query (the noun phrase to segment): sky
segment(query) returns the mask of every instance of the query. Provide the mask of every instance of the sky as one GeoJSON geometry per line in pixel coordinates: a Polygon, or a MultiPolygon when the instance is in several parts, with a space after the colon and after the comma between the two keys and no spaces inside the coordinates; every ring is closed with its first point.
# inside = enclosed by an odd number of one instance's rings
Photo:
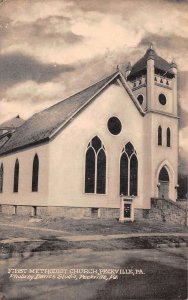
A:
{"type": "Polygon", "coordinates": [[[0,123],[19,114],[24,119],[84,88],[115,71],[118,64],[123,68],[130,61],[134,64],[145,52],[150,42],[152,42],[157,53],[170,62],[174,59],[178,66],[178,88],[180,123],[180,151],[182,172],[186,172],[188,152],[188,107],[187,103],[188,87],[187,83],[188,77],[188,0],[182,0],[57,0],[0,0],[0,123]]]}

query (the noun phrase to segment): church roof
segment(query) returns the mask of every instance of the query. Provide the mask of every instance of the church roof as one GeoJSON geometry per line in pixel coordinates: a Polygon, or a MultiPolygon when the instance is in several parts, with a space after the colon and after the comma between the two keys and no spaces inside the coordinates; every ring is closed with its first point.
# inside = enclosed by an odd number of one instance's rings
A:
{"type": "Polygon", "coordinates": [[[18,127],[22,125],[25,122],[19,115],[15,117],[2,123],[1,125],[0,123],[0,130],[3,129],[13,129],[18,127]]]}
{"type": "Polygon", "coordinates": [[[166,61],[166,60],[161,57],[157,55],[156,51],[150,47],[146,52],[144,56],[134,64],[130,73],[127,79],[130,80],[140,73],[144,71],[146,72],[147,66],[147,60],[149,59],[153,59],[154,61],[155,70],[156,69],[162,71],[164,71],[164,73],[167,73],[173,76],[174,74],[174,73],[171,68],[172,68],[172,65],[166,61]]]}
{"type": "Polygon", "coordinates": [[[4,145],[0,146],[0,155],[5,154],[25,148],[29,146],[38,144],[47,141],[51,138],[57,133],[65,126],[74,119],[75,116],[83,109],[106,87],[110,84],[116,79],[121,79],[122,85],[127,91],[130,97],[141,114],[144,115],[144,113],[142,109],[136,100],[131,90],[120,71],[119,70],[114,73],[100,81],[54,105],[40,112],[35,114],[30,118],[26,121],[18,128],[12,134],[8,141],[5,141],[4,145]]]}
{"type": "MultiPolygon", "coordinates": [[[[40,112],[35,114],[24,123],[13,133],[11,137],[4,145],[0,150],[0,154],[11,152],[18,149],[24,148],[27,146],[41,142],[49,139],[51,135],[55,133],[59,128],[59,127],[64,126],[67,121],[72,121],[69,119],[73,118],[76,112],[86,105],[89,100],[99,93],[102,88],[117,76],[117,71],[109,76],[85,89],[50,107],[40,112]]],[[[7,125],[14,124],[9,121],[2,124],[7,125]]]]}

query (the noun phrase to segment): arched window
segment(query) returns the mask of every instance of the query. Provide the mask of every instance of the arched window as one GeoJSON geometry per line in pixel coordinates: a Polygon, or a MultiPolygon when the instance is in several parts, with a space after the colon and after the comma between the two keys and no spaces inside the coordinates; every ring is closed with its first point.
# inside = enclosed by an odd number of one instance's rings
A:
{"type": "Polygon", "coordinates": [[[19,162],[17,158],[16,160],[14,170],[14,181],[13,192],[17,193],[18,192],[19,182],[19,162]]]}
{"type": "Polygon", "coordinates": [[[4,192],[3,191],[3,182],[4,170],[3,163],[1,163],[0,170],[0,193],[4,192]]]}
{"type": "Polygon", "coordinates": [[[120,194],[127,195],[128,195],[128,157],[126,153],[124,153],[126,152],[122,153],[120,163],[120,194]]]}
{"type": "Polygon", "coordinates": [[[170,147],[171,145],[171,135],[170,128],[167,128],[167,133],[166,131],[167,137],[166,135],[167,141],[167,147],[170,147]]]}
{"type": "Polygon", "coordinates": [[[125,145],[125,146],[122,151],[121,157],[120,160],[120,194],[126,195],[129,196],[137,196],[138,176],[138,164],[136,152],[132,144],[130,142],[125,145]]]}
{"type": "Polygon", "coordinates": [[[85,176],[85,192],[88,193],[94,193],[95,189],[95,153],[93,149],[93,148],[89,147],[86,153],[86,159],[85,176]]]}
{"type": "Polygon", "coordinates": [[[160,125],[158,128],[158,145],[162,145],[162,128],[160,125]]]}
{"type": "Polygon", "coordinates": [[[105,149],[100,139],[96,136],[95,136],[88,145],[86,154],[85,163],[85,191],[86,193],[90,193],[105,194],[106,188],[106,160],[105,149]]]}
{"type": "Polygon", "coordinates": [[[132,195],[136,196],[137,194],[137,181],[138,173],[137,175],[138,171],[138,163],[137,158],[135,154],[134,153],[131,157],[130,162],[130,195],[132,195]]]}
{"type": "Polygon", "coordinates": [[[169,182],[169,175],[165,167],[162,167],[161,171],[160,169],[159,177],[159,181],[168,182],[169,182]]]}
{"type": "Polygon", "coordinates": [[[39,166],[39,159],[37,154],[35,154],[33,161],[32,177],[32,192],[37,192],[38,190],[38,182],[39,166]]]}

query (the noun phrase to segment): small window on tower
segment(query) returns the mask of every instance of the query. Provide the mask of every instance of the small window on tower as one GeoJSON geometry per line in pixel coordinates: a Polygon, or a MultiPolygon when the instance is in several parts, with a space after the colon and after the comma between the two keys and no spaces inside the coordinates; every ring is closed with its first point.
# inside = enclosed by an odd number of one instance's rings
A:
{"type": "Polygon", "coordinates": [[[159,101],[161,105],[165,105],[166,103],[166,96],[164,94],[160,94],[159,97],[159,101]]]}
{"type": "Polygon", "coordinates": [[[144,96],[142,95],[138,95],[137,99],[140,104],[141,106],[144,100],[144,96]]]}

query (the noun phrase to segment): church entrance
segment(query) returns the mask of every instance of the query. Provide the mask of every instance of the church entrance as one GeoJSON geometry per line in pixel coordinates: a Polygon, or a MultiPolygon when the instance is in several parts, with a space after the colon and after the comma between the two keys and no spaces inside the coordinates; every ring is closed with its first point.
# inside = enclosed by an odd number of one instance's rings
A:
{"type": "Polygon", "coordinates": [[[169,199],[169,175],[165,167],[163,167],[160,172],[159,175],[159,193],[158,197],[160,198],[169,199]]]}

